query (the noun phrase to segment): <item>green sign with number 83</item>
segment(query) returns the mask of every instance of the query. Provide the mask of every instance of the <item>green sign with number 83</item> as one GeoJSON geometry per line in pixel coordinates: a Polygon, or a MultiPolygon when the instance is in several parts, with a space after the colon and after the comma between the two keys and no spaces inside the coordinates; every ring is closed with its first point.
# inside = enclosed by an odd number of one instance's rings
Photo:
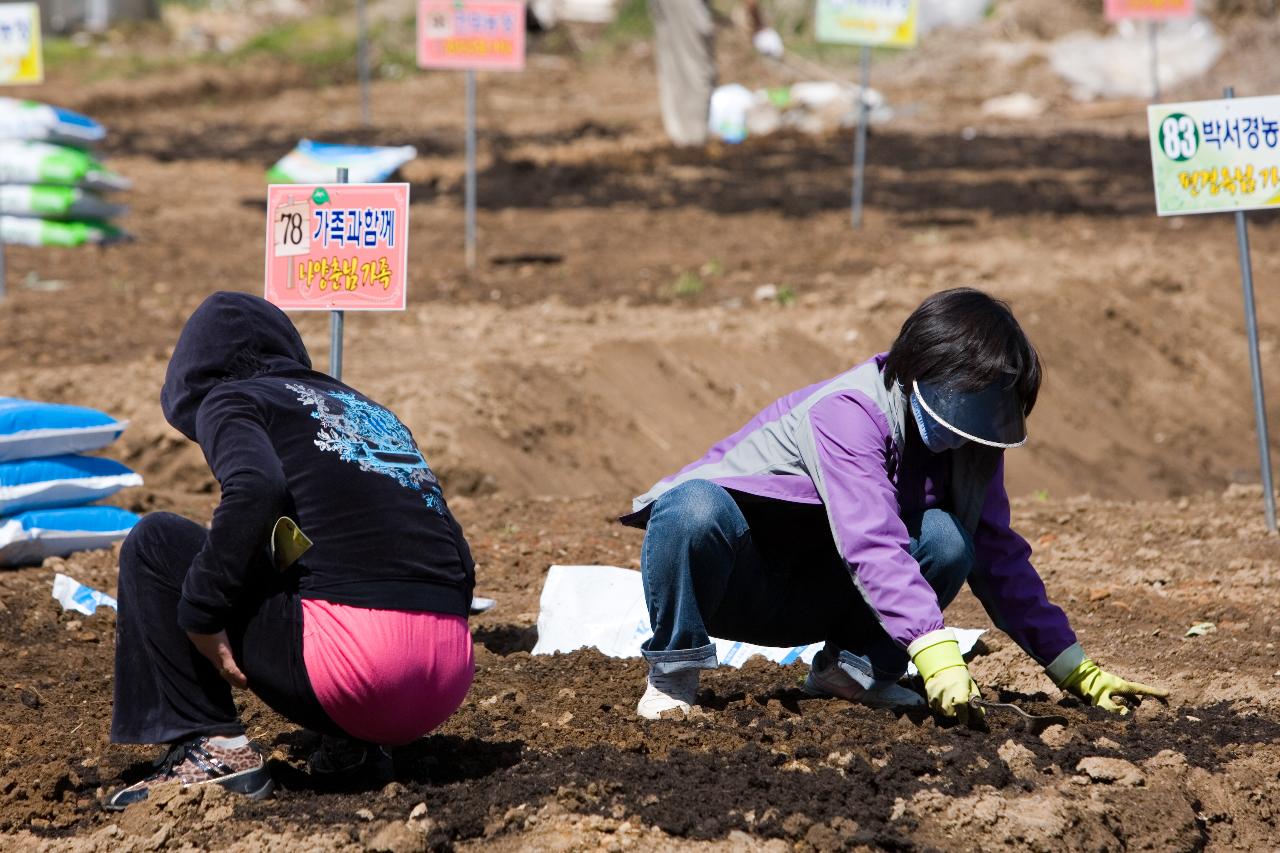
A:
{"type": "Polygon", "coordinates": [[[1162,151],[1169,159],[1180,162],[1188,160],[1194,156],[1199,147],[1200,136],[1196,121],[1184,113],[1175,113],[1168,116],[1160,123],[1159,140],[1162,151]]]}
{"type": "Polygon", "coordinates": [[[1272,208],[1280,208],[1280,96],[1266,96],[1150,105],[1147,110],[1150,154],[1157,211],[1161,216],[1272,208]]]}

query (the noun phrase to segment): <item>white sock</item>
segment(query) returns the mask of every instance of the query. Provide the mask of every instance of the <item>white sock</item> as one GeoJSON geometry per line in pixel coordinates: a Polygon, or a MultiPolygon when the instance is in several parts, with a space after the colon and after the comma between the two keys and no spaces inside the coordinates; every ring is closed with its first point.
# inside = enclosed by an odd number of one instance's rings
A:
{"type": "Polygon", "coordinates": [[[222,749],[233,749],[245,747],[250,743],[247,736],[243,734],[235,737],[214,736],[208,737],[208,743],[212,746],[222,749]]]}

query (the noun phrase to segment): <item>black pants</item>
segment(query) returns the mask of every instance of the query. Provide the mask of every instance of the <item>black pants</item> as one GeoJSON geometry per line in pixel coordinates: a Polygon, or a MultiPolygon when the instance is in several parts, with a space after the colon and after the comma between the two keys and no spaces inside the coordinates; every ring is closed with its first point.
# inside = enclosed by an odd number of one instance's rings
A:
{"type": "MultiPolygon", "coordinates": [[[[153,744],[178,742],[199,735],[237,735],[245,732],[236,712],[231,686],[220,677],[214,666],[199,653],[175,620],[184,577],[207,538],[207,531],[198,524],[171,513],[153,513],[136,525],[122,546],[120,559],[113,712],[111,742],[153,744]]],[[[344,734],[327,716],[313,693],[303,659],[301,602],[294,575],[277,572],[263,553],[261,567],[254,573],[263,583],[245,596],[243,609],[226,628],[236,661],[248,680],[249,688],[271,708],[301,726],[327,734],[344,734]]]]}

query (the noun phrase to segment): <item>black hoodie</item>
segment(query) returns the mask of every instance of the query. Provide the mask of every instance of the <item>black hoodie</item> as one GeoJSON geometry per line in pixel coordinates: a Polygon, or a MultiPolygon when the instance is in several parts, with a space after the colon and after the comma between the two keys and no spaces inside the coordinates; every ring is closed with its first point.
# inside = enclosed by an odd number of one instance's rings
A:
{"type": "Polygon", "coordinates": [[[291,515],[315,544],[298,563],[300,596],[360,607],[467,615],[474,582],[474,565],[462,531],[446,506],[439,484],[408,431],[394,414],[335,379],[314,370],[299,334],[283,312],[259,297],[222,291],[209,297],[188,319],[169,363],[160,401],[168,423],[199,444],[221,488],[221,501],[213,516],[208,542],[187,573],[177,614],[184,630],[210,634],[225,627],[264,563],[262,557],[277,518],[291,515]]]}

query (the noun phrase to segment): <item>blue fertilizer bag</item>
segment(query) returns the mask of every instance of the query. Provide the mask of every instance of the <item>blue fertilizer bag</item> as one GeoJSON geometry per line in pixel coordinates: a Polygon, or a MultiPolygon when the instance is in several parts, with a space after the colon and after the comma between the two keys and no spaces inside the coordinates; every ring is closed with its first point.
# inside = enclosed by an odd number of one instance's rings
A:
{"type": "Polygon", "coordinates": [[[0,397],[0,462],[91,451],[107,446],[118,438],[128,424],[98,410],[76,406],[46,403],[17,398],[0,397]]]}
{"type": "Polygon", "coordinates": [[[143,479],[125,465],[110,459],[73,455],[64,455],[48,458],[23,460],[0,463],[0,516],[11,515],[33,509],[76,506],[110,496],[123,488],[142,485],[143,479]]]}
{"type": "Polygon", "coordinates": [[[0,566],[12,566],[39,563],[49,556],[65,556],[76,551],[107,547],[124,538],[140,518],[133,513],[115,507],[92,506],[84,507],[29,511],[9,518],[0,518],[0,566]]]}

